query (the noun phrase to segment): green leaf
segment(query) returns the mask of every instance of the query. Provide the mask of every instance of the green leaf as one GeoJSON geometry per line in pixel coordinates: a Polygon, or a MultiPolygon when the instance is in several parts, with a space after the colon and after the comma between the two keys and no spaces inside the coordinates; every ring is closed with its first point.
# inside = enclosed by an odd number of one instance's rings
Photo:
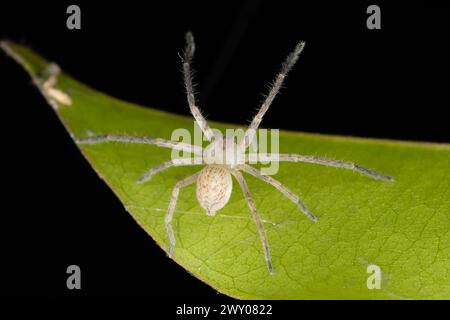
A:
{"type": "MultiPolygon", "coordinates": [[[[403,142],[318,135],[292,132],[280,132],[280,152],[316,155],[351,161],[395,177],[394,183],[373,180],[351,171],[301,163],[281,163],[276,178],[297,193],[320,220],[314,224],[303,215],[294,204],[288,201],[275,189],[252,177],[246,177],[267,232],[275,273],[268,275],[256,228],[242,195],[236,183],[229,204],[214,217],[205,216],[196,199],[194,185],[181,190],[173,224],[177,239],[174,261],[219,291],[237,298],[289,299],[405,299],[450,298],[450,145],[440,144],[403,142]],[[371,263],[380,266],[382,274],[381,289],[367,289],[367,278],[372,275],[366,270],[371,263]]],[[[136,179],[149,168],[170,159],[171,150],[153,146],[107,143],[81,146],[81,150],[99,176],[104,179],[140,226],[165,250],[169,244],[163,221],[173,187],[177,181],[197,171],[199,167],[178,167],[159,173],[146,184],[136,184],[136,179]]],[[[108,133],[140,135],[170,139],[173,129],[184,128],[193,131],[193,119],[138,106],[115,99],[86,87],[62,72],[58,77],[56,99],[64,93],[71,98],[71,106],[56,102],[47,95],[49,101],[72,136],[77,137],[108,133]]],[[[27,70],[40,90],[48,62],[27,48],[4,41],[1,47],[27,70]]],[[[223,130],[230,125],[212,123],[213,127],[223,130]]]]}

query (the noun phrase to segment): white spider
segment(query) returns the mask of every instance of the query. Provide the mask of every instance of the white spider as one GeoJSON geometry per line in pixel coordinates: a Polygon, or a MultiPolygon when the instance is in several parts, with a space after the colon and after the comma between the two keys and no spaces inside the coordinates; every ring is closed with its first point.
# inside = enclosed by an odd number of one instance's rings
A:
{"type": "Polygon", "coordinates": [[[375,179],[393,181],[392,177],[383,175],[354,163],[306,155],[291,154],[245,153],[253,140],[264,115],[281,87],[287,74],[296,62],[304,47],[305,42],[299,42],[293,51],[287,57],[260,109],[252,121],[241,142],[237,143],[234,138],[225,137],[210,128],[197,106],[195,100],[190,66],[193,58],[195,47],[193,34],[189,32],[186,35],[186,45],[182,59],[184,79],[190,111],[206,137],[211,143],[205,148],[195,145],[157,138],[117,135],[110,134],[83,138],[76,140],[81,144],[93,144],[105,142],[114,142],[148,144],[194,153],[194,158],[179,158],[165,162],[148,170],[137,182],[142,183],[146,182],[155,174],[171,167],[207,164],[202,170],[188,177],[177,182],[173,190],[165,219],[165,223],[170,243],[168,254],[172,258],[176,241],[171,224],[180,189],[193,183],[197,183],[196,195],[200,205],[205,209],[207,216],[213,216],[228,203],[232,189],[232,176],[234,176],[240,186],[258,230],[264,252],[266,262],[269,273],[273,273],[268,242],[262,222],[260,218],[246,182],[240,171],[245,172],[271,185],[277,189],[290,200],[299,206],[301,211],[310,219],[316,223],[317,218],[309,211],[299,197],[278,181],[247,164],[250,160],[263,162],[272,161],[303,162],[353,170],[375,179]],[[236,155],[231,158],[229,154],[236,155]]]}

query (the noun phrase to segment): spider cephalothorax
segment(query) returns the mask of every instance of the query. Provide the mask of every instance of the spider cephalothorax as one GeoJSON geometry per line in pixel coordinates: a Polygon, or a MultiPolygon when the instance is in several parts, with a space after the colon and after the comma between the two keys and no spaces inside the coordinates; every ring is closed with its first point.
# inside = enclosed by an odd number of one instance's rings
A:
{"type": "Polygon", "coordinates": [[[215,138],[214,141],[204,148],[203,156],[203,160],[205,164],[209,164],[226,165],[233,169],[240,165],[244,164],[246,160],[246,149],[241,145],[237,143],[236,139],[232,136],[228,137],[224,137],[220,136],[215,138]]]}
{"type": "Polygon", "coordinates": [[[307,155],[290,154],[256,153],[248,152],[249,147],[255,139],[256,133],[264,115],[281,87],[287,74],[296,62],[304,47],[304,42],[299,42],[293,51],[288,55],[275,79],[270,90],[257,114],[253,119],[243,138],[239,143],[233,138],[223,136],[215,130],[212,130],[196,105],[194,94],[190,67],[195,48],[193,36],[189,31],[186,35],[186,46],[182,57],[184,80],[186,88],[188,103],[193,117],[205,136],[211,143],[205,148],[195,145],[157,138],[116,135],[109,134],[78,139],[79,144],[92,144],[106,142],[149,144],[192,153],[193,158],[177,158],[163,163],[150,169],[138,179],[136,183],[143,183],[147,181],[155,174],[173,166],[206,165],[202,170],[177,182],[173,190],[165,220],[165,224],[169,239],[168,257],[172,257],[176,241],[171,224],[180,189],[193,183],[197,183],[197,199],[208,216],[212,216],[228,203],[232,190],[232,176],[236,179],[244,195],[257,228],[262,243],[267,267],[271,275],[273,270],[267,238],[260,218],[246,182],[241,171],[251,175],[271,185],[277,189],[290,200],[299,206],[300,210],[310,219],[316,223],[317,218],[309,211],[299,197],[280,182],[249,165],[249,163],[273,161],[286,162],[306,162],[353,170],[375,179],[393,181],[393,178],[360,166],[355,163],[307,155]]]}

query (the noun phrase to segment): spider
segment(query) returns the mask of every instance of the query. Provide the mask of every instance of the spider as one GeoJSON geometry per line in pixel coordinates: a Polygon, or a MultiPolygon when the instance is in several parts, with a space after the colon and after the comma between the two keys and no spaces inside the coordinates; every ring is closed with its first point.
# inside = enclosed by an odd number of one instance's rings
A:
{"type": "Polygon", "coordinates": [[[234,138],[226,137],[210,128],[207,122],[197,106],[194,94],[191,67],[195,48],[194,37],[190,31],[185,35],[186,45],[181,58],[188,104],[195,121],[200,128],[210,144],[205,148],[195,145],[157,138],[108,134],[88,137],[77,139],[78,144],[94,144],[108,142],[147,144],[193,153],[195,157],[189,158],[176,158],[149,169],[136,183],[143,183],[149,180],[153,175],[171,167],[195,165],[206,165],[200,171],[177,182],[173,189],[170,201],[164,221],[169,241],[168,256],[172,259],[176,241],[171,223],[179,194],[181,189],[196,182],[196,196],[201,207],[206,211],[206,215],[213,216],[228,203],[232,190],[232,176],[236,179],[242,191],[258,231],[264,253],[266,265],[269,273],[273,275],[273,269],[267,237],[260,217],[246,181],[242,175],[241,171],[257,178],[273,186],[289,199],[297,205],[300,209],[311,221],[316,222],[317,218],[308,209],[299,197],[280,182],[268,175],[264,174],[248,164],[250,160],[264,162],[270,161],[303,162],[353,170],[374,179],[393,181],[392,177],[381,174],[351,162],[323,158],[309,155],[291,154],[256,153],[245,153],[255,138],[256,132],[265,114],[281,87],[287,75],[298,59],[305,46],[305,42],[300,41],[286,58],[259,110],[246,131],[242,140],[238,143],[234,138]],[[231,152],[235,157],[228,157],[231,152]]]}

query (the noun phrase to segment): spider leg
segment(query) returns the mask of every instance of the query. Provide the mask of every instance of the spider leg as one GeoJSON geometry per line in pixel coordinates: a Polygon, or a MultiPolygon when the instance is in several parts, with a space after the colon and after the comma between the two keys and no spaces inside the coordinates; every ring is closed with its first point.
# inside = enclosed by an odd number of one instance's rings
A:
{"type": "Polygon", "coordinates": [[[270,274],[273,274],[273,270],[267,238],[262,222],[259,216],[254,202],[252,198],[247,184],[244,178],[240,172],[236,170],[231,172],[238,182],[242,190],[244,196],[251,212],[253,218],[256,224],[261,241],[264,252],[267,267],[270,274]]]}
{"type": "Polygon", "coordinates": [[[157,166],[151,168],[143,175],[137,180],[137,183],[141,184],[146,182],[152,178],[155,174],[167,169],[171,167],[182,166],[195,165],[199,165],[203,164],[203,159],[200,157],[197,157],[193,158],[179,158],[164,162],[157,166]]]}
{"type": "Polygon", "coordinates": [[[163,147],[172,149],[182,151],[193,153],[198,155],[202,155],[203,151],[202,147],[185,143],[162,139],[161,138],[141,137],[133,136],[121,135],[105,134],[107,135],[102,135],[80,138],[75,140],[77,144],[95,144],[109,142],[120,142],[125,143],[144,144],[155,145],[159,147],[163,147]]]}
{"type": "Polygon", "coordinates": [[[183,68],[184,82],[186,90],[187,98],[190,110],[195,120],[209,141],[213,139],[215,135],[213,131],[209,126],[205,118],[204,118],[196,104],[193,86],[191,66],[195,50],[195,46],[193,34],[189,32],[185,34],[186,44],[185,48],[183,52],[182,63],[183,68]]]}
{"type": "Polygon", "coordinates": [[[288,162],[301,162],[310,163],[333,167],[346,169],[355,171],[374,179],[386,181],[392,181],[396,180],[393,177],[381,174],[371,169],[366,168],[355,163],[351,162],[330,159],[308,155],[290,154],[249,154],[249,159],[258,159],[261,161],[270,161],[272,160],[288,162]]]}
{"type": "Polygon", "coordinates": [[[269,184],[273,186],[289,199],[300,207],[301,210],[306,214],[308,218],[314,222],[317,222],[317,218],[308,210],[304,204],[297,195],[296,195],[286,187],[280,182],[270,176],[262,174],[260,171],[250,166],[245,164],[240,167],[243,171],[269,184]]]}
{"type": "Polygon", "coordinates": [[[173,218],[173,214],[175,209],[179,194],[180,189],[189,185],[195,182],[200,172],[198,172],[184,179],[177,182],[173,190],[167,213],[166,212],[165,219],[165,223],[166,229],[169,239],[170,244],[169,249],[169,257],[172,258],[174,249],[176,242],[173,230],[171,223],[173,218]]]}
{"type": "Polygon", "coordinates": [[[261,122],[264,115],[267,111],[280,89],[283,83],[285,78],[294,65],[297,61],[299,57],[305,46],[305,42],[301,41],[296,45],[294,50],[287,56],[282,66],[280,71],[277,75],[267,96],[266,97],[257,114],[253,119],[250,125],[245,134],[243,141],[243,145],[244,151],[252,143],[255,136],[258,128],[261,122]]]}

